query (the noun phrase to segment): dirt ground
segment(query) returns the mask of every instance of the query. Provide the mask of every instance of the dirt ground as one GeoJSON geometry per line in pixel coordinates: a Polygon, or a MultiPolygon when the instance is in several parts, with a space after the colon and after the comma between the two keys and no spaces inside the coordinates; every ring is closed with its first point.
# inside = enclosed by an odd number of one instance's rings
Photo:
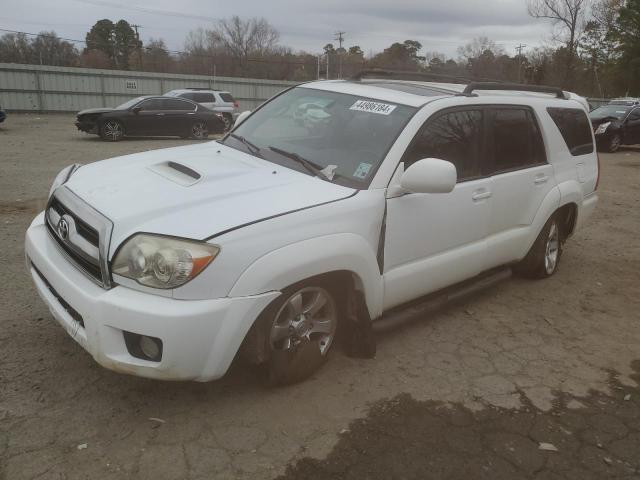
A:
{"type": "Polygon", "coordinates": [[[75,131],[72,115],[11,115],[0,128],[0,261],[4,273],[0,293],[0,479],[159,479],[385,478],[640,478],[640,401],[639,379],[640,337],[640,149],[625,149],[615,155],[602,155],[601,201],[591,222],[568,242],[557,275],[545,281],[511,279],[480,295],[379,338],[377,357],[371,360],[349,358],[337,349],[321,371],[304,383],[281,389],[266,389],[244,368],[234,367],[224,379],[210,384],[157,382],[113,373],[100,367],[55,322],[33,288],[24,267],[23,234],[30,221],[42,207],[54,175],[69,162],[85,163],[127,153],[190,143],[184,140],[127,140],[113,145],[75,131]],[[540,450],[540,442],[552,444],[558,451],[540,450]]]}

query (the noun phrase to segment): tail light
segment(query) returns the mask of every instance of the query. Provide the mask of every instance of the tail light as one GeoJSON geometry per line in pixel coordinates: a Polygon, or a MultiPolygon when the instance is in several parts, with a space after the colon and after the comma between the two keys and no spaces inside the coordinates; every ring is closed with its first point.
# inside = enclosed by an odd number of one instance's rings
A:
{"type": "Polygon", "coordinates": [[[239,103],[236,101],[233,102],[234,108],[239,108],[239,103]]]}
{"type": "Polygon", "coordinates": [[[595,192],[598,188],[599,184],[601,167],[600,166],[600,157],[598,151],[597,153],[597,178],[594,190],[595,192]]]}

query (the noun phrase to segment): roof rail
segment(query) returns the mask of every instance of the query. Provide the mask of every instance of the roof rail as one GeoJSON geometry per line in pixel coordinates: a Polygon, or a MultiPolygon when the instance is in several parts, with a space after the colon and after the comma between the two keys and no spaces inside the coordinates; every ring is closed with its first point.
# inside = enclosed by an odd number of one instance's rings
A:
{"type": "Polygon", "coordinates": [[[437,74],[426,72],[391,70],[372,68],[374,69],[365,69],[360,71],[349,78],[352,81],[360,81],[367,77],[372,78],[378,78],[383,77],[400,80],[446,80],[450,82],[453,80],[460,83],[468,83],[474,81],[468,78],[451,75],[441,74],[437,74]]]}
{"type": "Polygon", "coordinates": [[[462,93],[462,95],[470,96],[476,90],[498,90],[515,91],[532,92],[553,94],[560,99],[567,99],[563,90],[558,87],[539,85],[531,85],[512,83],[486,82],[473,82],[468,84],[462,93]]]}
{"type": "Polygon", "coordinates": [[[195,91],[202,90],[210,90],[217,91],[217,90],[207,87],[186,87],[183,89],[187,90],[191,90],[195,91]]]}

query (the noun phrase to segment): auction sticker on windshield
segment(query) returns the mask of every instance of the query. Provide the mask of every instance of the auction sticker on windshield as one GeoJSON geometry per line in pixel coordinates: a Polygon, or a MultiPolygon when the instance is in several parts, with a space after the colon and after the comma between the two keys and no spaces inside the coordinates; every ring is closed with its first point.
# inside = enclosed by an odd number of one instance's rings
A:
{"type": "Polygon", "coordinates": [[[385,115],[391,114],[395,109],[397,105],[392,105],[378,102],[374,102],[366,100],[357,100],[350,108],[350,110],[353,110],[374,113],[385,115]]]}

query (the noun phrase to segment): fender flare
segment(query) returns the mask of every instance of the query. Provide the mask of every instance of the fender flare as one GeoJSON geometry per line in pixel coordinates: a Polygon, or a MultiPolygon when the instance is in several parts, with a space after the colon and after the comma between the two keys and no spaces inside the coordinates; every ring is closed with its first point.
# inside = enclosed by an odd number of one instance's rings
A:
{"type": "Polygon", "coordinates": [[[549,191],[543,200],[538,209],[531,224],[530,232],[531,232],[530,236],[527,240],[526,250],[524,248],[524,255],[527,255],[544,226],[553,213],[561,206],[561,192],[557,185],[556,187],[549,191]]]}
{"type": "Polygon", "coordinates": [[[371,318],[377,318],[382,313],[383,281],[379,271],[376,254],[369,243],[361,236],[349,233],[339,233],[313,238],[290,244],[268,253],[258,259],[243,272],[232,287],[229,296],[234,297],[255,295],[271,291],[279,291],[291,285],[311,277],[336,271],[348,271],[355,275],[357,289],[362,290],[371,318]]]}
{"type": "Polygon", "coordinates": [[[570,203],[574,203],[579,206],[581,206],[583,201],[583,193],[581,184],[574,180],[570,180],[558,184],[557,187],[560,193],[560,198],[558,208],[570,203]]]}

